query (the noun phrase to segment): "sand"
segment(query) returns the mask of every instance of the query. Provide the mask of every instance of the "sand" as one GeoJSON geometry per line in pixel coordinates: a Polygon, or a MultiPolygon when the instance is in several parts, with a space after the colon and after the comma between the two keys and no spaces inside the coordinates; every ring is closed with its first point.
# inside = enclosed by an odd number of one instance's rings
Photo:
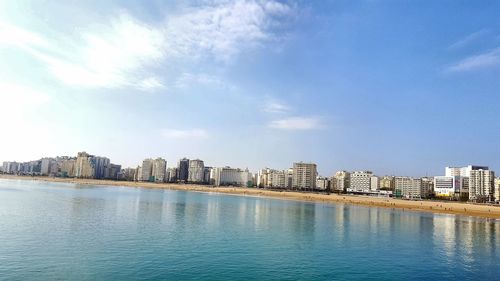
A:
{"type": "Polygon", "coordinates": [[[374,207],[378,207],[398,209],[406,211],[421,211],[462,215],[489,218],[500,219],[500,205],[489,205],[455,202],[423,200],[424,201],[414,201],[391,198],[366,196],[310,193],[289,191],[279,191],[253,188],[231,187],[216,187],[204,185],[160,183],[135,182],[104,180],[41,177],[0,175],[1,178],[69,183],[91,185],[122,186],[140,188],[154,188],[202,192],[209,192],[231,194],[245,196],[258,196],[292,200],[321,202],[326,203],[337,203],[354,204],[374,207]]]}

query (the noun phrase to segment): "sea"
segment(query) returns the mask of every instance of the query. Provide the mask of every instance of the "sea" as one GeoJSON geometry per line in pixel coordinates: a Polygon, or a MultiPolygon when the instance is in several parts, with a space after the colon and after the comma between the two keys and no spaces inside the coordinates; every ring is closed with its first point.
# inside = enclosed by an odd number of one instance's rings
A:
{"type": "Polygon", "coordinates": [[[284,200],[274,198],[156,189],[109,186],[98,186],[23,180],[0,179],[0,280],[406,280],[500,280],[500,221],[492,219],[332,203],[320,203],[284,200]]]}

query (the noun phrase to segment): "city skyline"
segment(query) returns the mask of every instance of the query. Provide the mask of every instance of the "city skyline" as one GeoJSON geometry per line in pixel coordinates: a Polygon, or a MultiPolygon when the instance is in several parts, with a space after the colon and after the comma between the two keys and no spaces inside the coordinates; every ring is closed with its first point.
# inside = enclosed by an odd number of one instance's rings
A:
{"type": "Polygon", "coordinates": [[[378,174],[415,176],[440,175],[444,166],[487,165],[493,170],[500,170],[500,152],[496,147],[500,132],[497,113],[500,63],[500,25],[495,16],[500,3],[473,2],[450,5],[455,2],[390,3],[341,1],[328,3],[253,1],[133,2],[107,3],[7,2],[0,2],[0,94],[0,111],[4,117],[0,147],[0,161],[28,161],[50,155],[73,155],[77,151],[91,151],[97,155],[104,155],[125,166],[133,167],[148,157],[176,161],[182,157],[202,159],[213,166],[247,167],[253,171],[266,167],[286,169],[295,161],[317,162],[320,175],[329,176],[340,170],[360,171],[370,170],[378,174]]]}

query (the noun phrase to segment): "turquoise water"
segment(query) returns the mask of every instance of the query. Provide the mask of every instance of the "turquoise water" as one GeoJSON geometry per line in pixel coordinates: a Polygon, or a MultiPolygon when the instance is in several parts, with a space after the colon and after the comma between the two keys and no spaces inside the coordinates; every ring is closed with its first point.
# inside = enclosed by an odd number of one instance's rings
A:
{"type": "Polygon", "coordinates": [[[431,279],[450,280],[500,280],[500,222],[483,219],[449,215],[399,211],[338,204],[327,204],[191,192],[66,184],[8,180],[0,180],[0,279],[5,280],[421,280],[431,279]]]}

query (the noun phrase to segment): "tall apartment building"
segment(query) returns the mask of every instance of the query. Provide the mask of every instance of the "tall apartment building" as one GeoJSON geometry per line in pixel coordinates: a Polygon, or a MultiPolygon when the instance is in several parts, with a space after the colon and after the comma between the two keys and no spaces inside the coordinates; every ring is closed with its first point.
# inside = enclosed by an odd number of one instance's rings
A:
{"type": "Polygon", "coordinates": [[[177,168],[173,167],[171,168],[167,168],[167,182],[177,182],[177,168]]]}
{"type": "Polygon", "coordinates": [[[243,170],[235,168],[225,167],[219,167],[211,169],[211,184],[218,186],[232,185],[235,186],[244,186],[248,187],[253,185],[253,178],[252,174],[247,170],[249,169],[243,170]]]}
{"type": "Polygon", "coordinates": [[[203,183],[204,181],[204,163],[203,161],[198,159],[193,159],[195,160],[189,160],[188,173],[188,182],[197,183],[203,183]]]}
{"type": "Polygon", "coordinates": [[[76,159],[66,159],[68,160],[63,160],[60,165],[60,173],[62,177],[75,177],[76,175],[76,159]]]}
{"type": "Polygon", "coordinates": [[[314,190],[316,187],[317,168],[316,164],[312,163],[306,163],[301,162],[295,163],[293,165],[292,188],[296,189],[309,190],[314,190]]]}
{"type": "Polygon", "coordinates": [[[154,160],[150,158],[148,158],[143,160],[142,165],[140,171],[140,181],[150,181],[150,182],[154,181],[153,174],[153,164],[154,160]]]}
{"type": "Polygon", "coordinates": [[[357,171],[350,174],[350,189],[348,189],[348,191],[355,192],[369,192],[371,188],[371,179],[373,175],[374,174],[370,171],[357,171]]]}
{"type": "Polygon", "coordinates": [[[177,180],[181,182],[186,182],[188,181],[189,169],[189,159],[185,158],[179,160],[177,168],[177,180]]]}
{"type": "Polygon", "coordinates": [[[379,190],[379,177],[375,176],[372,176],[370,179],[370,191],[375,192],[379,190]]]}
{"type": "Polygon", "coordinates": [[[424,198],[423,194],[424,195],[429,192],[422,190],[422,181],[423,180],[409,177],[395,177],[395,197],[412,198],[424,198]]]}
{"type": "Polygon", "coordinates": [[[21,164],[17,162],[13,162],[5,161],[7,162],[3,162],[2,171],[9,174],[17,173],[19,169],[19,164],[21,164]]]}
{"type": "Polygon", "coordinates": [[[75,167],[75,177],[80,178],[94,178],[95,174],[95,165],[92,159],[94,157],[93,156],[85,152],[78,152],[75,167]]]}
{"type": "Polygon", "coordinates": [[[316,182],[316,189],[318,190],[325,191],[330,189],[330,180],[328,178],[324,177],[317,177],[316,182]]]}
{"type": "Polygon", "coordinates": [[[42,158],[41,161],[41,172],[40,170],[41,175],[48,176],[54,169],[54,165],[57,171],[57,162],[52,158],[42,158]]]}
{"type": "Polygon", "coordinates": [[[273,170],[270,174],[270,185],[266,187],[279,188],[286,188],[287,186],[287,176],[286,171],[279,171],[273,170]]]}
{"type": "Polygon", "coordinates": [[[166,180],[166,175],[167,163],[165,159],[161,158],[158,158],[153,160],[152,169],[152,177],[153,181],[158,182],[165,182],[166,180]]]}
{"type": "Polygon", "coordinates": [[[332,181],[332,190],[336,192],[346,192],[349,188],[350,190],[350,173],[346,171],[338,171],[333,177],[331,183],[332,181]]]}
{"type": "Polygon", "coordinates": [[[494,200],[494,181],[495,175],[493,171],[481,169],[476,170],[471,170],[469,180],[469,200],[480,202],[490,202],[494,200]]]}
{"type": "Polygon", "coordinates": [[[494,197],[496,203],[500,202],[500,178],[496,178],[494,182],[494,197]]]}

